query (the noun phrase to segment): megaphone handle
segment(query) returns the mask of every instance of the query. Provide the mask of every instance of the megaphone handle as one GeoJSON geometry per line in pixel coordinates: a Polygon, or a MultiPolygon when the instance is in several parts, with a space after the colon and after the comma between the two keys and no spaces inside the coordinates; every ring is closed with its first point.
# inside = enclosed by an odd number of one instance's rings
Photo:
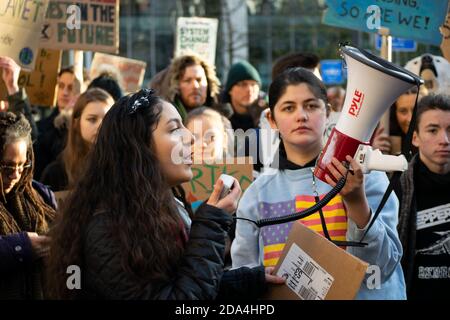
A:
{"type": "Polygon", "coordinates": [[[367,234],[377,218],[381,212],[389,197],[392,191],[393,191],[394,185],[396,185],[402,173],[403,172],[396,171],[391,178],[388,186],[381,200],[379,205],[376,210],[374,215],[369,225],[360,240],[360,243],[362,243],[367,234]]]}

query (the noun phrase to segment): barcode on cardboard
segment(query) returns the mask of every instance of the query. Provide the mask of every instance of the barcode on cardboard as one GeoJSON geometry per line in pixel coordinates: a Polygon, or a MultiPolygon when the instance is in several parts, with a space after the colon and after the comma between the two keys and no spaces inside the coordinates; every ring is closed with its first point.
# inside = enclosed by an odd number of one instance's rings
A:
{"type": "Polygon", "coordinates": [[[307,261],[304,266],[302,271],[310,277],[312,277],[314,274],[315,269],[316,271],[316,267],[309,261],[307,261]]]}
{"type": "Polygon", "coordinates": [[[293,243],[290,247],[277,272],[277,276],[282,276],[286,278],[286,285],[300,298],[304,300],[323,300],[332,286],[334,279],[322,266],[298,246],[297,244],[293,243]]]}
{"type": "Polygon", "coordinates": [[[314,292],[312,288],[308,288],[302,285],[301,285],[298,292],[299,296],[304,300],[315,300],[317,296],[317,293],[314,292]]]}

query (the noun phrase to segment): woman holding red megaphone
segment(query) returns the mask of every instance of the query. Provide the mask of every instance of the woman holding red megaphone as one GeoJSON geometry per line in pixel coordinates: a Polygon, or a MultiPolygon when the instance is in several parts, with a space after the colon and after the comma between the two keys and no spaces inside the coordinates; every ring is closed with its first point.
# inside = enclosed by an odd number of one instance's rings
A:
{"type": "MultiPolygon", "coordinates": [[[[267,117],[272,127],[280,132],[281,141],[279,155],[279,167],[274,174],[263,174],[251,184],[242,197],[237,212],[237,216],[255,221],[273,217],[280,217],[309,208],[330,191],[338,179],[347,174],[346,166],[334,158],[327,167],[331,175],[325,177],[328,184],[314,177],[313,172],[317,159],[324,146],[322,137],[325,129],[329,108],[325,86],[314,74],[304,68],[295,68],[287,70],[273,80],[269,90],[269,102],[270,112],[267,117]]],[[[365,237],[368,246],[364,247],[351,246],[351,241],[357,242],[361,239],[388,185],[388,179],[385,173],[374,171],[365,176],[357,162],[350,157],[346,157],[353,170],[348,175],[344,188],[322,210],[299,221],[310,228],[334,240],[343,241],[347,251],[373,266],[370,270],[376,270],[375,281],[364,280],[356,299],[406,299],[405,284],[400,262],[402,249],[396,229],[398,210],[398,200],[394,194],[390,196],[379,217],[365,237]]],[[[259,228],[247,221],[237,220],[236,237],[231,248],[233,267],[259,265],[272,266],[276,265],[286,241],[293,222],[259,228]]]]}

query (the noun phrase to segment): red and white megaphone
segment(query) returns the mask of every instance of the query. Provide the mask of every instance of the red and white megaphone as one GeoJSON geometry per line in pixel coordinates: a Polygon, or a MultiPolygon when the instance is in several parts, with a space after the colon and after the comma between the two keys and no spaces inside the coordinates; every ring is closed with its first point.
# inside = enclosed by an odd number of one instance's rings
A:
{"type": "MultiPolygon", "coordinates": [[[[346,161],[345,157],[349,155],[354,157],[360,145],[367,145],[380,119],[385,112],[397,99],[403,93],[414,86],[419,86],[424,82],[418,76],[385,60],[371,54],[364,50],[349,46],[342,46],[340,49],[347,66],[348,76],[346,95],[341,115],[322,152],[314,171],[314,175],[326,183],[325,174],[332,176],[326,167],[331,161],[332,157],[336,157],[340,161],[346,161]]],[[[379,163],[394,164],[396,156],[387,156],[385,160],[378,158],[378,166],[374,166],[373,170],[381,170],[379,163]]],[[[401,171],[406,169],[406,158],[399,161],[401,171]]],[[[396,170],[391,167],[384,171],[396,170]]]]}

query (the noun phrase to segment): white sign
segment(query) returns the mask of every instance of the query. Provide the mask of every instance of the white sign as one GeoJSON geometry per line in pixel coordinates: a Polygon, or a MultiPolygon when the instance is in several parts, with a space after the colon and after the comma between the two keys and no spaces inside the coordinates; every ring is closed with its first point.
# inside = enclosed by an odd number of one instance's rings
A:
{"type": "Polygon", "coordinates": [[[334,278],[305,252],[297,245],[293,243],[289,250],[278,271],[277,275],[286,279],[287,286],[299,296],[303,300],[324,300],[334,280],[334,278]]]}
{"type": "Polygon", "coordinates": [[[216,45],[217,38],[218,20],[210,18],[190,18],[180,17],[177,21],[176,46],[175,47],[175,57],[195,53],[206,60],[213,65],[215,64],[216,45]]]}

